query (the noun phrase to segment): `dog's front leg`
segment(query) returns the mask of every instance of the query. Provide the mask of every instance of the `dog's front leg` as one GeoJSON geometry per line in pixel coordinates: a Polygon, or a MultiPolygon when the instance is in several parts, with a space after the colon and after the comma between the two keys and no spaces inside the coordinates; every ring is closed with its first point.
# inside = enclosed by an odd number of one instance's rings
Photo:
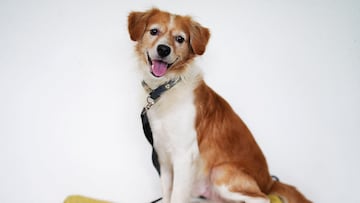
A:
{"type": "Polygon", "coordinates": [[[163,200],[162,198],[162,203],[170,203],[171,193],[172,193],[173,179],[173,174],[172,169],[164,164],[162,165],[161,166],[161,181],[163,200]]]}
{"type": "Polygon", "coordinates": [[[190,154],[185,155],[174,162],[174,176],[172,192],[171,199],[171,203],[189,203],[191,198],[191,196],[194,180],[194,175],[196,170],[196,166],[194,161],[193,158],[194,158],[193,154],[189,153],[190,154]]]}

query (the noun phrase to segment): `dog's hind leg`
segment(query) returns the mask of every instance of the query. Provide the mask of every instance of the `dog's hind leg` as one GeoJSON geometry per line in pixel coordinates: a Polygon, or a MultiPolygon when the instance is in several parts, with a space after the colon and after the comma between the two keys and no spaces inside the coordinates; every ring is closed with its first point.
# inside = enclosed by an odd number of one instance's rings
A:
{"type": "Polygon", "coordinates": [[[216,188],[218,193],[226,202],[239,203],[270,203],[270,201],[269,199],[265,197],[255,196],[246,195],[239,192],[234,192],[230,190],[231,189],[223,185],[216,188]]]}
{"type": "Polygon", "coordinates": [[[225,202],[238,203],[270,203],[270,201],[264,193],[262,193],[257,183],[252,177],[235,167],[230,164],[224,164],[214,168],[211,175],[211,180],[214,186],[215,191],[225,202]]]}

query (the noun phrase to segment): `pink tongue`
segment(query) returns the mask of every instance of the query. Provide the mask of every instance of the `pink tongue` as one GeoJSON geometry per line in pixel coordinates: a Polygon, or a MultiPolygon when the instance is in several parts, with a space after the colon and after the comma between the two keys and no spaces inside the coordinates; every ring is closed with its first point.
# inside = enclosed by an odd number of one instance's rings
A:
{"type": "Polygon", "coordinates": [[[165,72],[166,74],[168,64],[161,61],[155,60],[153,61],[152,62],[152,66],[151,66],[153,74],[158,77],[160,77],[164,75],[165,75],[165,72]]]}

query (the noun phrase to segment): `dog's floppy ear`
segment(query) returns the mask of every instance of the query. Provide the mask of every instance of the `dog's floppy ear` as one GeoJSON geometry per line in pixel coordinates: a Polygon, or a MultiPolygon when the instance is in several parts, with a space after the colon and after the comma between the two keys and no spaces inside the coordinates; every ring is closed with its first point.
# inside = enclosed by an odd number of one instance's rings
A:
{"type": "Polygon", "coordinates": [[[149,17],[155,12],[159,10],[155,8],[152,9],[145,12],[137,12],[135,11],[130,13],[128,17],[128,29],[130,36],[131,40],[136,41],[140,40],[145,31],[149,17]]]}
{"type": "Polygon", "coordinates": [[[202,26],[198,23],[194,21],[191,22],[190,31],[190,44],[192,49],[195,54],[200,55],[201,55],[205,52],[206,46],[210,37],[210,33],[209,29],[202,26]]]}

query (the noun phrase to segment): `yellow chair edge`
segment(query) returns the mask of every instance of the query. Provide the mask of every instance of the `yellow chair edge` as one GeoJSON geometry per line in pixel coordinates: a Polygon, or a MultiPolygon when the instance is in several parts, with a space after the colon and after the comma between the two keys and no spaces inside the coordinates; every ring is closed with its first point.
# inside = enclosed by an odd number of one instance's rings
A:
{"type": "Polygon", "coordinates": [[[71,195],[67,197],[64,201],[64,203],[110,203],[112,202],[101,200],[95,199],[79,195],[71,195]]]}
{"type": "Polygon", "coordinates": [[[283,203],[282,199],[277,195],[271,194],[269,194],[268,197],[269,198],[271,203],[283,203]]]}

